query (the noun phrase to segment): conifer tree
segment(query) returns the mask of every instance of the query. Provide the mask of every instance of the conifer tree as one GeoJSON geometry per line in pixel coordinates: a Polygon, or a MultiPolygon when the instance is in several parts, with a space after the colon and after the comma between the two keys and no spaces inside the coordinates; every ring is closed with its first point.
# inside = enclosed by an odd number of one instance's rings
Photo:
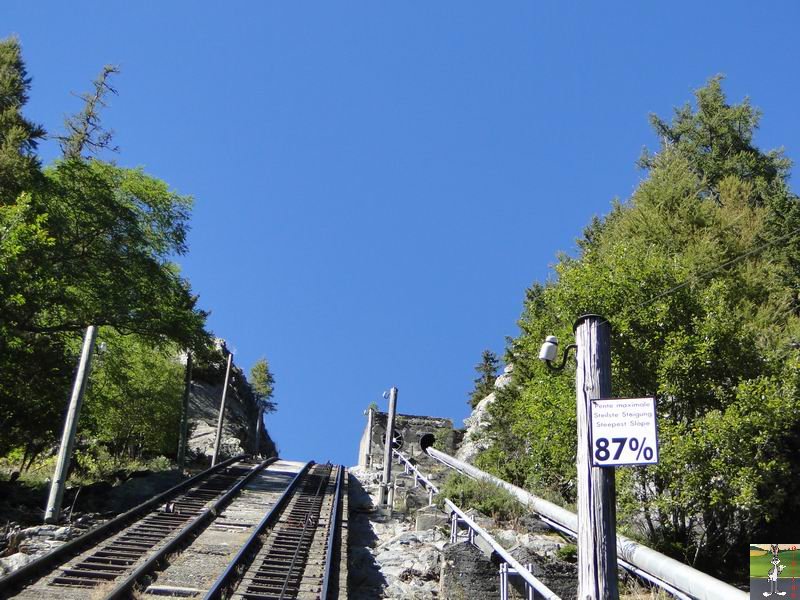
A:
{"type": "Polygon", "coordinates": [[[27,101],[31,82],[22,59],[19,41],[15,37],[0,40],[0,206],[13,203],[21,192],[29,189],[35,184],[40,173],[40,164],[35,152],[38,142],[45,136],[45,129],[22,116],[22,110],[27,101]]]}
{"type": "Polygon", "coordinates": [[[265,413],[271,413],[277,411],[277,403],[271,400],[273,399],[275,379],[269,368],[268,362],[265,358],[261,358],[252,366],[250,374],[250,384],[257,401],[262,405],[265,413]]]}
{"type": "Polygon", "coordinates": [[[493,390],[499,364],[497,356],[491,351],[487,349],[483,351],[482,355],[481,362],[475,365],[475,370],[479,376],[474,380],[475,386],[470,395],[469,404],[474,409],[481,400],[490,394],[493,390]]]}
{"type": "Polygon", "coordinates": [[[800,287],[800,199],[788,187],[789,163],[780,151],[763,151],[753,143],[760,113],[748,101],[729,104],[716,77],[695,93],[696,103],[678,108],[672,120],[651,119],[662,142],[656,154],[645,153],[641,163],[648,173],[629,200],[614,203],[609,214],[587,226],[577,256],[561,256],[552,279],[528,290],[519,324],[521,332],[507,350],[515,366],[510,385],[498,391],[490,426],[491,447],[478,458],[477,464],[516,484],[562,494],[565,501],[574,501],[576,434],[574,369],[552,375],[536,358],[545,334],[569,341],[575,317],[588,313],[602,314],[612,325],[612,389],[615,397],[657,396],[660,456],[658,465],[616,471],[618,520],[647,538],[649,545],[721,577],[747,579],[746,567],[729,552],[749,540],[800,533],[800,527],[782,517],[800,510],[800,470],[796,458],[800,445],[800,356],[794,344],[800,330],[797,291],[800,287]]]}
{"type": "Polygon", "coordinates": [[[111,76],[119,73],[119,68],[112,65],[105,65],[99,76],[93,83],[94,92],[81,94],[80,98],[84,101],[84,108],[77,114],[65,120],[66,134],[58,137],[59,142],[64,158],[69,159],[85,158],[89,155],[95,155],[102,150],[110,150],[115,152],[119,149],[112,145],[113,131],[104,129],[100,119],[100,109],[106,107],[106,98],[109,94],[116,95],[118,91],[111,85],[109,80],[111,76]]]}

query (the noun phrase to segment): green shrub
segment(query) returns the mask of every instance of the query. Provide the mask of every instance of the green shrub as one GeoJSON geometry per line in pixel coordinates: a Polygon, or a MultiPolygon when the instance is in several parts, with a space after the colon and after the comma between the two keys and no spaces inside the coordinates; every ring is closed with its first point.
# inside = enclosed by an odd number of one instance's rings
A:
{"type": "Polygon", "coordinates": [[[567,544],[557,549],[556,556],[561,560],[573,563],[577,563],[577,546],[573,544],[567,544]]]}
{"type": "Polygon", "coordinates": [[[513,521],[524,515],[527,509],[506,490],[486,481],[477,481],[456,473],[449,476],[440,490],[437,503],[442,508],[444,504],[444,498],[449,498],[462,510],[473,508],[499,521],[513,521]]]}

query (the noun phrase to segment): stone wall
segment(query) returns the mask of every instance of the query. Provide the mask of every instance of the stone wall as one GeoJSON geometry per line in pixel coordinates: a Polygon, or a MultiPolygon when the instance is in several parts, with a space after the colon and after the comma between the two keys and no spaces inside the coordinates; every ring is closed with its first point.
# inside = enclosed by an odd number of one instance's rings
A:
{"type": "MultiPolygon", "coordinates": [[[[453,454],[455,447],[455,436],[451,419],[413,415],[397,414],[395,418],[395,438],[401,445],[402,451],[406,456],[415,457],[422,454],[419,442],[422,436],[428,433],[434,433],[436,440],[435,447],[449,454],[453,454]]],[[[371,419],[368,411],[366,426],[361,438],[359,450],[359,466],[365,467],[370,466],[378,469],[383,463],[386,431],[388,416],[386,412],[372,411],[371,419]]]]}

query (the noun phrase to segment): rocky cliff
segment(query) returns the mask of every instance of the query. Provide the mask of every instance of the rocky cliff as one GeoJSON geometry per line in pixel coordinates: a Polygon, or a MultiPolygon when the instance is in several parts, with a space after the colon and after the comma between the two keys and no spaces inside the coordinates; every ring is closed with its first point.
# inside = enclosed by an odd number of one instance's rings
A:
{"type": "MultiPolygon", "coordinates": [[[[224,364],[218,361],[194,369],[189,401],[189,453],[192,458],[211,457],[214,449],[216,430],[224,383],[224,364]]],[[[226,402],[221,449],[221,454],[225,456],[254,452],[256,443],[256,431],[259,409],[243,371],[233,364],[226,402]]],[[[266,427],[262,426],[257,450],[259,454],[266,457],[277,456],[276,445],[270,437],[266,427]]]]}

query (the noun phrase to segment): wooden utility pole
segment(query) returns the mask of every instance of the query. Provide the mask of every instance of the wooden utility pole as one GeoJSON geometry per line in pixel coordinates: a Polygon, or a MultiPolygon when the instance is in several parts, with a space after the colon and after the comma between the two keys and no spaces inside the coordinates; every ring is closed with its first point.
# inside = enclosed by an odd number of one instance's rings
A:
{"type": "Polygon", "coordinates": [[[182,402],[181,423],[180,428],[178,454],[177,457],[177,464],[179,471],[183,471],[185,462],[186,448],[188,441],[188,414],[193,362],[191,351],[187,351],[187,361],[185,371],[185,384],[182,402]]]}
{"type": "Polygon", "coordinates": [[[578,560],[579,580],[577,597],[581,600],[619,600],[617,576],[615,469],[592,467],[589,427],[590,400],[611,397],[610,326],[604,318],[592,314],[580,317],[575,324],[575,338],[577,347],[576,394],[578,440],[577,444],[578,512],[578,560]]]}
{"type": "Polygon", "coordinates": [[[391,482],[392,448],[394,436],[394,424],[396,409],[396,404],[398,389],[392,386],[389,393],[389,407],[387,415],[387,424],[385,442],[383,472],[383,476],[379,494],[379,503],[382,507],[387,505],[388,497],[388,490],[391,482]]]}
{"type": "Polygon", "coordinates": [[[68,475],[80,411],[87,382],[91,368],[91,361],[97,330],[95,326],[89,326],[86,331],[79,364],[66,417],[62,438],[45,514],[45,523],[58,523],[66,480],[68,475]]]}
{"type": "Polygon", "coordinates": [[[228,351],[226,371],[222,394],[217,427],[215,445],[211,466],[215,466],[218,460],[223,430],[224,413],[228,388],[233,354],[228,351]]]}

